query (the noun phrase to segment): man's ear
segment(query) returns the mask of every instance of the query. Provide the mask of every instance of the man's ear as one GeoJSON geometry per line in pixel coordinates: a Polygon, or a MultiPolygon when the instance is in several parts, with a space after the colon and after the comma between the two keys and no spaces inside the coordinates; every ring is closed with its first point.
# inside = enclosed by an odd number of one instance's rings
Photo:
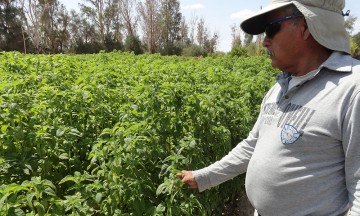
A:
{"type": "Polygon", "coordinates": [[[302,25],[302,36],[304,40],[307,40],[310,36],[311,38],[311,34],[307,25],[305,18],[303,18],[302,25]]]}

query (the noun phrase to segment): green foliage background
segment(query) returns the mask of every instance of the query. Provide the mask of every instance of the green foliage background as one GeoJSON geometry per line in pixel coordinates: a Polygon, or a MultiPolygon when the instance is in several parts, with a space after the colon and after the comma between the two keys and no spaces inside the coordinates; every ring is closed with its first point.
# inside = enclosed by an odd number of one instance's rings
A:
{"type": "Polygon", "coordinates": [[[246,137],[256,119],[262,98],[273,83],[275,73],[266,57],[221,57],[193,58],[153,55],[140,55],[118,52],[83,55],[26,55],[16,52],[0,53],[0,107],[0,215],[216,215],[220,214],[224,201],[231,199],[242,188],[243,180],[239,178],[202,193],[188,190],[173,175],[183,169],[198,169],[218,160],[242,139],[246,137]]]}

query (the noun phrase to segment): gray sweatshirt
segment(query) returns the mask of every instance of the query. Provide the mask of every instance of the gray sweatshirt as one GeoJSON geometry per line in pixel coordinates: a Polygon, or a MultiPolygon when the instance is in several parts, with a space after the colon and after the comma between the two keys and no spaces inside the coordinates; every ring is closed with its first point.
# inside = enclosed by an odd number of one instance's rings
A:
{"type": "Polygon", "coordinates": [[[271,88],[264,98],[258,119],[248,137],[237,145],[230,153],[217,162],[207,167],[193,172],[195,178],[201,191],[217,185],[247,171],[245,184],[248,197],[252,204],[262,216],[298,216],[311,215],[326,216],[345,215],[350,208],[352,215],[360,215],[360,67],[360,62],[340,52],[333,52],[329,59],[322,64],[314,75],[288,90],[288,85],[290,77],[289,73],[283,73],[277,77],[278,83],[271,88]]]}

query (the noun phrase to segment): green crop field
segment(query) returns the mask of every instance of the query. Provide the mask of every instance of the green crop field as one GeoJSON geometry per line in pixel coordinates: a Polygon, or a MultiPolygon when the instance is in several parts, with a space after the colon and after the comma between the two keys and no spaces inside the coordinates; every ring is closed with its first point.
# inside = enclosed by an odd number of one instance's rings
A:
{"type": "Polygon", "coordinates": [[[269,60],[265,57],[232,58],[225,57],[190,58],[171,56],[165,57],[158,55],[135,55],[128,53],[117,52],[88,55],[27,55],[15,52],[0,53],[0,215],[218,215],[224,203],[242,189],[243,180],[239,178],[202,193],[186,189],[174,175],[180,170],[201,168],[219,159],[241,140],[246,137],[256,119],[262,98],[273,82],[276,71],[272,69],[269,60]]]}

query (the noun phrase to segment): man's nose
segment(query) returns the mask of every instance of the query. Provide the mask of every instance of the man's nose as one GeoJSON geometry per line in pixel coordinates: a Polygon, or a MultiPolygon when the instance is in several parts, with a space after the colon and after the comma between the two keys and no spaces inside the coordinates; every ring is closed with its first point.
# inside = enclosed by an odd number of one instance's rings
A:
{"type": "Polygon", "coordinates": [[[265,36],[262,43],[263,47],[267,48],[268,47],[269,47],[271,43],[271,39],[266,36],[265,36]]]}

